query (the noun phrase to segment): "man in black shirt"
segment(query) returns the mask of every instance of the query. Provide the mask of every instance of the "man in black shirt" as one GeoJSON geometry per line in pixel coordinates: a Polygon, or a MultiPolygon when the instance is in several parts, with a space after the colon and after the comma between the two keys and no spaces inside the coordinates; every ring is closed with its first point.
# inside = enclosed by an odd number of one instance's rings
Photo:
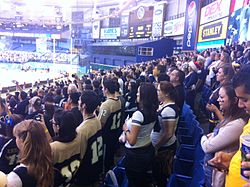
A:
{"type": "Polygon", "coordinates": [[[170,82],[172,83],[176,90],[177,95],[176,99],[176,103],[180,110],[180,113],[182,113],[182,110],[185,99],[185,91],[183,83],[185,79],[185,73],[182,71],[178,69],[176,69],[172,71],[170,75],[170,82]]]}
{"type": "Polygon", "coordinates": [[[78,107],[78,103],[80,95],[78,92],[76,93],[71,93],[69,96],[69,101],[71,105],[71,112],[73,113],[77,123],[77,127],[78,126],[83,122],[83,116],[78,107]]]}
{"type": "Polygon", "coordinates": [[[14,109],[13,113],[16,114],[20,114],[24,117],[26,117],[26,116],[28,112],[29,98],[28,100],[27,93],[23,91],[22,90],[19,96],[20,101],[14,109]]]}

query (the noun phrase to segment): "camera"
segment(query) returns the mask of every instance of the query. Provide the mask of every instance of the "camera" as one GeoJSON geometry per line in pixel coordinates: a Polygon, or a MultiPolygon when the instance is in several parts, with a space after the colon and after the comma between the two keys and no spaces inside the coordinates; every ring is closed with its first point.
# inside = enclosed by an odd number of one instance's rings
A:
{"type": "Polygon", "coordinates": [[[34,116],[34,120],[42,122],[40,121],[42,121],[42,117],[41,114],[38,114],[34,116]]]}

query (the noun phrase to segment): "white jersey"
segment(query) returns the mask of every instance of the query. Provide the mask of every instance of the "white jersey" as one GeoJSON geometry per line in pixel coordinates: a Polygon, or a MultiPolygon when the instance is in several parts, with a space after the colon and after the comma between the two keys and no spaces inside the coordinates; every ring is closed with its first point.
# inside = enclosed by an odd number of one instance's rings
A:
{"type": "Polygon", "coordinates": [[[126,140],[126,142],[125,146],[128,148],[138,148],[143,147],[151,143],[151,140],[150,135],[154,127],[155,123],[155,121],[152,122],[147,124],[144,123],[144,118],[143,114],[139,111],[135,111],[132,116],[127,122],[127,127],[130,132],[133,125],[138,126],[140,126],[140,129],[137,137],[136,144],[132,146],[126,140]]]}
{"type": "MultiPolygon", "coordinates": [[[[158,117],[160,128],[159,130],[154,130],[151,134],[152,144],[155,146],[158,142],[160,138],[162,135],[162,123],[165,122],[169,121],[174,121],[176,122],[175,127],[174,133],[176,129],[177,128],[178,118],[179,117],[177,112],[176,109],[177,108],[175,104],[173,103],[169,103],[169,104],[164,106],[160,109],[158,117]]],[[[174,142],[175,144],[176,139],[175,132],[170,139],[167,141],[165,145],[163,145],[164,147],[172,145],[174,142]]]]}

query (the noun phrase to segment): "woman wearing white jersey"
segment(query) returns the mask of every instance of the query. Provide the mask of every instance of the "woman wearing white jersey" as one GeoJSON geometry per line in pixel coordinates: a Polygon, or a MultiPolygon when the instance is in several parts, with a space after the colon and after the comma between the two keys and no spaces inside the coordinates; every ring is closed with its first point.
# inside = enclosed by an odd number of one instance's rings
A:
{"type": "Polygon", "coordinates": [[[139,104],[139,110],[133,113],[132,117],[125,123],[123,128],[125,135],[126,143],[125,145],[126,149],[125,164],[126,174],[128,178],[129,187],[145,187],[152,186],[152,164],[154,156],[155,150],[151,142],[150,134],[153,129],[155,124],[157,120],[157,114],[158,104],[157,91],[153,84],[147,83],[142,83],[138,89],[137,97],[137,101],[139,104]]]}
{"type": "Polygon", "coordinates": [[[158,122],[153,131],[151,135],[153,145],[156,149],[157,153],[153,167],[153,176],[157,183],[157,186],[161,187],[165,187],[167,180],[172,172],[172,164],[173,160],[176,150],[176,138],[175,133],[177,126],[179,115],[179,109],[175,102],[176,95],[176,91],[172,84],[166,81],[161,81],[157,89],[158,94],[158,98],[161,103],[158,110],[158,122]]]}

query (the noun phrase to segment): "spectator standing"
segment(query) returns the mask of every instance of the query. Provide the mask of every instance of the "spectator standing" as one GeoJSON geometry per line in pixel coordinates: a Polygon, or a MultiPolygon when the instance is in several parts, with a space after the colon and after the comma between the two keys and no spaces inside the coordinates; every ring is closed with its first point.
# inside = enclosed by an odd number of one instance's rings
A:
{"type": "Polygon", "coordinates": [[[22,120],[22,116],[21,115],[13,114],[10,117],[9,115],[9,119],[4,122],[0,122],[4,131],[0,133],[0,171],[4,172],[6,174],[10,173],[17,165],[18,163],[18,158],[19,152],[18,148],[16,144],[15,138],[13,134],[13,130],[14,126],[22,120]]]}
{"type": "Polygon", "coordinates": [[[28,109],[29,101],[27,93],[23,91],[22,90],[19,96],[19,99],[20,101],[17,105],[13,112],[15,114],[19,114],[23,116],[23,117],[27,117],[26,116],[28,113],[28,109]]]}
{"type": "Polygon", "coordinates": [[[150,134],[157,121],[157,115],[158,103],[157,92],[155,86],[149,83],[141,83],[140,87],[138,88],[137,99],[139,106],[138,110],[133,113],[132,117],[125,123],[123,127],[126,144],[125,145],[126,149],[125,162],[125,166],[126,174],[128,178],[129,186],[138,187],[140,186],[147,187],[152,185],[152,166],[155,150],[151,142],[150,134]]]}
{"type": "Polygon", "coordinates": [[[52,152],[53,158],[53,163],[55,168],[54,185],[55,187],[63,185],[65,186],[72,182],[77,170],[79,167],[81,162],[80,153],[80,144],[79,146],[80,141],[77,137],[76,128],[77,128],[77,124],[73,114],[69,111],[64,111],[60,109],[55,112],[52,120],[54,132],[56,135],[53,142],[50,144],[52,152]]]}
{"type": "Polygon", "coordinates": [[[185,73],[182,71],[178,69],[176,69],[172,71],[170,75],[170,82],[172,83],[175,88],[176,92],[176,103],[179,108],[180,114],[182,113],[182,110],[185,99],[185,94],[184,83],[183,85],[185,78],[185,73]]]}
{"type": "Polygon", "coordinates": [[[106,101],[101,104],[99,113],[98,118],[101,122],[103,129],[104,151],[104,159],[105,171],[108,171],[114,164],[114,156],[115,152],[118,147],[119,144],[118,139],[120,134],[121,122],[122,113],[121,108],[122,110],[122,105],[121,101],[115,94],[116,88],[117,86],[115,81],[111,79],[106,79],[108,80],[104,80],[103,85],[104,94],[107,98],[106,101]]]}
{"type": "MultiPolygon", "coordinates": [[[[243,132],[240,137],[239,149],[238,150],[235,155],[234,153],[228,154],[224,152],[219,152],[211,162],[215,164],[222,164],[227,167],[229,167],[229,172],[227,176],[226,177],[226,187],[233,187],[247,185],[247,181],[241,178],[240,172],[241,166],[241,150],[242,136],[250,134],[250,121],[248,121],[248,122],[245,126],[244,125],[243,132]]],[[[235,90],[237,96],[239,100],[239,104],[238,104],[240,108],[243,108],[248,115],[249,117],[250,111],[250,81],[245,77],[250,77],[250,65],[245,65],[237,72],[233,79],[233,86],[235,90]]]]}
{"type": "Polygon", "coordinates": [[[129,80],[128,87],[128,93],[126,93],[125,98],[125,119],[127,116],[131,117],[132,115],[137,109],[136,97],[137,91],[137,86],[136,82],[131,80],[130,82],[129,80]]]}
{"type": "Polygon", "coordinates": [[[195,61],[190,61],[189,64],[189,73],[186,75],[184,83],[185,87],[185,96],[186,102],[194,111],[194,101],[196,93],[195,92],[195,86],[197,82],[198,78],[198,74],[197,73],[200,67],[196,61],[196,60],[198,59],[194,59],[195,61]]]}
{"type": "Polygon", "coordinates": [[[85,186],[99,187],[99,178],[103,171],[103,147],[102,128],[100,120],[96,117],[94,113],[96,109],[99,104],[98,96],[95,92],[91,91],[84,91],[80,97],[79,106],[80,110],[83,114],[84,120],[81,125],[77,127],[77,132],[80,139],[80,149],[82,161],[79,169],[77,172],[74,182],[76,185],[85,186]]]}
{"type": "Polygon", "coordinates": [[[79,93],[71,93],[69,96],[69,102],[71,106],[71,110],[69,110],[73,113],[76,120],[77,126],[81,124],[83,122],[83,118],[82,114],[79,109],[78,107],[79,103],[78,104],[80,95],[79,93]]]}
{"type": "Polygon", "coordinates": [[[175,89],[172,84],[166,81],[163,81],[159,83],[157,90],[158,92],[158,100],[162,103],[159,107],[158,112],[158,122],[153,131],[151,135],[152,142],[155,148],[157,153],[154,161],[153,168],[153,175],[157,183],[157,186],[161,187],[165,187],[168,179],[172,173],[172,169],[173,161],[176,150],[177,145],[175,133],[179,117],[179,108],[175,103],[176,97],[176,93],[175,89]]]}
{"type": "MultiPolygon", "coordinates": [[[[219,92],[219,96],[218,100],[220,107],[224,114],[224,118],[215,128],[213,133],[207,135],[202,137],[201,142],[202,149],[206,153],[210,153],[214,154],[215,152],[222,151],[229,153],[234,152],[238,149],[239,143],[239,137],[242,132],[243,128],[246,123],[246,115],[243,109],[238,108],[238,100],[235,93],[234,89],[231,85],[227,85],[220,88],[219,92]],[[229,139],[226,137],[230,137],[229,139]]],[[[213,169],[212,185],[218,187],[224,187],[225,183],[225,173],[213,169]]]]}
{"type": "Polygon", "coordinates": [[[43,126],[37,121],[33,120],[26,120],[14,126],[14,135],[16,138],[17,147],[19,148],[20,152],[20,165],[16,167],[13,171],[8,174],[7,179],[7,186],[24,187],[28,186],[29,187],[53,187],[53,172],[52,155],[50,146],[45,134],[43,126]]]}

